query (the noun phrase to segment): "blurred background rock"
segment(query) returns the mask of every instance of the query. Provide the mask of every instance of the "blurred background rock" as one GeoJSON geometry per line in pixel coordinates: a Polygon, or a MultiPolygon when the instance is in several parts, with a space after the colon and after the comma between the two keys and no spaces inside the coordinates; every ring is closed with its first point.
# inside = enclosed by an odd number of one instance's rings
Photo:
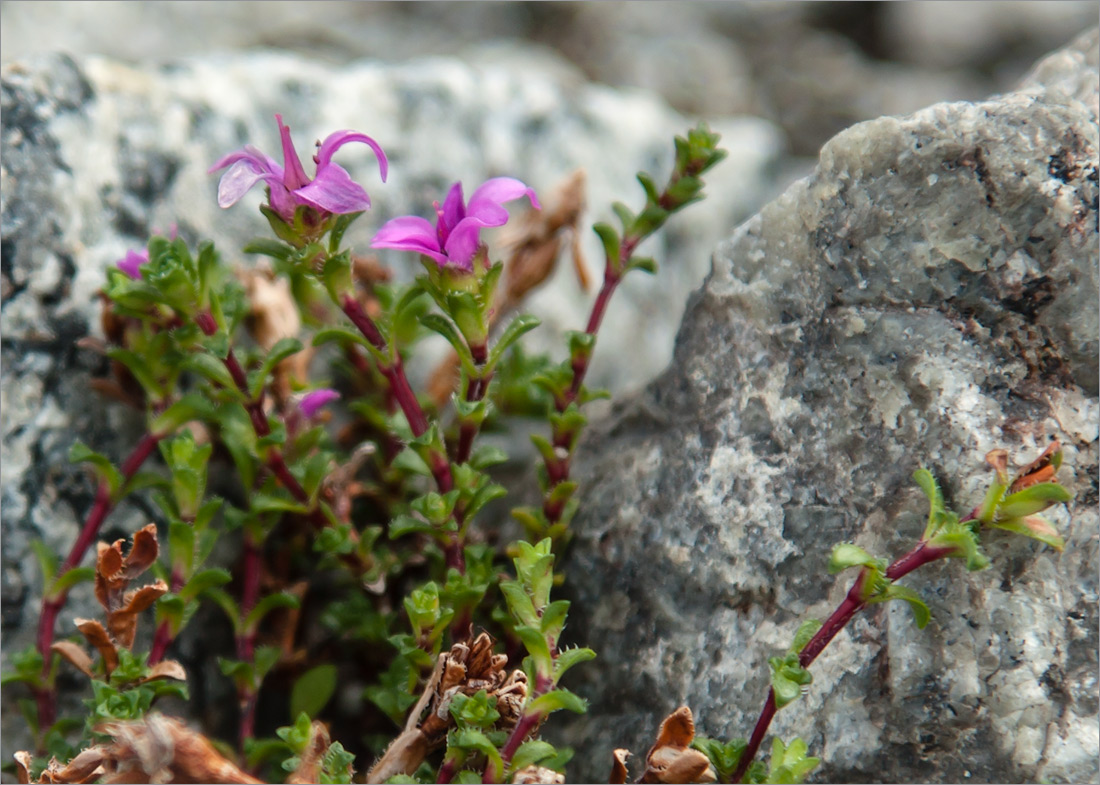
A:
{"type": "Polygon", "coordinates": [[[548,51],[573,64],[591,81],[654,90],[681,112],[710,116],[752,113],[775,121],[786,131],[793,154],[812,155],[835,133],[856,122],[886,114],[906,113],[937,101],[978,99],[1009,88],[1035,59],[1096,23],[1100,4],[1091,0],[967,2],[711,2],[416,2],[64,2],[8,0],[1,3],[0,55],[5,63],[45,51],[106,55],[128,62],[157,62],[217,51],[271,48],[291,51],[334,65],[365,57],[397,62],[432,54],[482,58],[487,41],[548,51]]]}

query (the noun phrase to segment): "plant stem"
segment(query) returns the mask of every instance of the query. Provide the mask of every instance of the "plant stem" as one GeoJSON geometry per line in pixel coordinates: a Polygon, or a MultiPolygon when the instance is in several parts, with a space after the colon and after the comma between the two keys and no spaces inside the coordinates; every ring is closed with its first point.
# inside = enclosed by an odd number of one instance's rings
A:
{"type": "MultiPolygon", "coordinates": [[[[863,568],[844,599],[799,654],[799,665],[806,669],[859,611],[866,607],[867,602],[864,598],[864,584],[868,571],[863,568]]],[[[917,546],[890,565],[885,574],[887,580],[894,581],[924,565],[955,553],[953,548],[935,547],[929,546],[926,541],[921,541],[917,546]]],[[[769,688],[768,696],[749,741],[730,780],[735,783],[742,781],[760,746],[777,709],[773,690],[769,688]]]]}
{"type": "MultiPolygon", "coordinates": [[[[515,753],[522,744],[544,719],[543,715],[539,713],[524,712],[516,724],[501,750],[501,758],[506,771],[515,753]]],[[[544,694],[554,687],[551,677],[538,674],[534,688],[527,701],[528,705],[538,697],[544,694]]],[[[483,783],[495,783],[504,775],[504,771],[498,772],[493,771],[491,767],[487,767],[483,779],[483,783]]]]}
{"type": "MultiPolygon", "coordinates": [[[[401,408],[415,437],[421,437],[428,429],[428,420],[407,379],[399,352],[394,351],[391,361],[385,362],[379,356],[374,357],[376,366],[389,383],[391,392],[401,408]]],[[[344,312],[356,327],[381,355],[386,356],[390,354],[389,346],[374,322],[352,295],[345,293],[341,304],[344,312]]],[[[441,451],[433,448],[429,457],[428,464],[440,493],[446,493],[453,489],[453,478],[445,449],[441,451]]],[[[454,533],[446,549],[448,566],[453,566],[465,573],[465,565],[461,545],[458,540],[458,534],[454,533]]]]}
{"type": "MultiPolygon", "coordinates": [[[[160,662],[169,646],[174,638],[169,621],[165,620],[158,626],[150,652],[148,660],[148,665],[154,665],[160,662]]],[[[184,584],[184,577],[177,568],[172,571],[170,591],[174,593],[178,592],[184,584]]]]}
{"type": "MultiPolygon", "coordinates": [[[[263,409],[263,390],[256,399],[250,398],[247,377],[231,347],[223,361],[238,389],[246,399],[244,404],[254,431],[259,438],[269,436],[271,432],[267,416],[263,409]]],[[[276,446],[269,446],[266,464],[286,490],[301,504],[310,506],[309,496],[287,466],[282,453],[276,446]]],[[[217,331],[217,325],[211,314],[203,312],[197,315],[195,321],[206,336],[213,336],[217,331]]],[[[329,523],[319,506],[313,506],[309,514],[310,520],[317,529],[323,528],[329,523]]]]}
{"type": "MultiPolygon", "coordinates": [[[[244,544],[242,564],[243,582],[240,610],[242,622],[256,605],[259,597],[261,570],[261,553],[258,545],[246,532],[244,544]]],[[[243,754],[245,741],[253,737],[257,696],[257,691],[254,686],[250,686],[241,696],[241,715],[239,731],[239,745],[243,754]]],[[[254,663],[256,629],[246,627],[237,640],[237,655],[240,660],[254,663]]]]}
{"type": "MultiPolygon", "coordinates": [[[[95,539],[104,521],[115,505],[107,481],[101,480],[97,488],[95,501],[71,550],[57,573],[59,577],[78,565],[95,539]]],[[[38,652],[43,658],[43,681],[48,682],[52,658],[51,650],[57,617],[67,598],[67,590],[53,596],[47,586],[44,594],[36,639],[38,652]]],[[[123,487],[134,476],[165,434],[146,433],[122,465],[123,487]]],[[[39,727],[46,730],[53,724],[56,717],[56,692],[51,684],[34,690],[38,712],[39,727]]]]}

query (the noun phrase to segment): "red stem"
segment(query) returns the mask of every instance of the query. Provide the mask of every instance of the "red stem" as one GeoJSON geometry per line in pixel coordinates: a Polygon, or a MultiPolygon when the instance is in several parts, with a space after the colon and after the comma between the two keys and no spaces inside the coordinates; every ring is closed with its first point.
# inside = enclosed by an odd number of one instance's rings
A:
{"type": "MultiPolygon", "coordinates": [[[[501,756],[505,770],[506,770],[515,753],[528,736],[534,731],[542,720],[543,716],[537,713],[529,713],[525,712],[517,722],[501,751],[501,756]]],[[[547,692],[554,686],[551,679],[540,674],[536,679],[533,692],[529,698],[528,703],[547,692]]],[[[483,783],[495,783],[497,780],[495,775],[503,776],[505,771],[495,772],[487,766],[483,779],[483,783]]]]}
{"type": "MultiPolygon", "coordinates": [[[[799,655],[799,664],[806,669],[853,617],[867,605],[863,597],[863,585],[868,571],[864,567],[842,602],[802,650],[799,655]]],[[[769,688],[768,696],[749,741],[731,778],[731,782],[737,783],[742,781],[758,750],[777,709],[773,690],[769,688]]],[[[895,581],[922,566],[952,554],[954,548],[932,547],[922,540],[917,546],[890,565],[885,574],[888,580],[895,581]]]]}
{"type": "MultiPolygon", "coordinates": [[[[244,546],[242,567],[243,581],[240,610],[242,621],[256,605],[259,597],[261,570],[261,555],[258,545],[246,534],[244,546]]],[[[241,695],[241,715],[239,733],[240,748],[243,753],[245,741],[253,737],[257,699],[257,692],[250,687],[241,695]]],[[[241,661],[254,662],[256,629],[246,629],[237,639],[237,655],[241,661]]]]}
{"type": "MultiPolygon", "coordinates": [[[[98,486],[94,503],[71,550],[57,573],[59,577],[79,564],[94,541],[104,521],[115,505],[107,481],[101,481],[98,486]]],[[[43,659],[43,681],[48,680],[52,661],[51,647],[53,642],[56,620],[67,598],[68,591],[52,596],[46,586],[39,622],[36,640],[38,650],[43,659]]],[[[134,476],[165,434],[146,433],[122,465],[123,487],[134,476]]],[[[39,728],[46,729],[52,726],[56,717],[56,694],[52,686],[38,687],[34,690],[38,712],[39,728]]]]}

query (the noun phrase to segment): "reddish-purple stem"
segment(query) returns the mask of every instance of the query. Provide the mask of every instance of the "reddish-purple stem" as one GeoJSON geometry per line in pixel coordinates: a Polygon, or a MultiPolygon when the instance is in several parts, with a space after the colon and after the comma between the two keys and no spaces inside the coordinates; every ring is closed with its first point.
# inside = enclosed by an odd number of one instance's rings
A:
{"type": "MultiPolygon", "coordinates": [[[[853,617],[867,605],[863,593],[867,570],[863,568],[842,602],[802,650],[799,655],[800,667],[807,668],[853,617]]],[[[954,552],[954,548],[932,547],[922,540],[917,546],[890,565],[885,574],[888,580],[895,581],[926,564],[945,557],[954,552]]],[[[768,697],[754,728],[748,744],[741,756],[738,766],[731,778],[731,782],[737,783],[742,781],[760,746],[777,709],[773,690],[769,688],[768,697]]]]}
{"type": "MultiPolygon", "coordinates": [[[[247,534],[245,538],[242,564],[243,582],[240,609],[241,619],[245,619],[256,605],[259,597],[261,565],[261,555],[259,547],[247,534]]],[[[257,699],[257,691],[250,686],[241,695],[241,715],[239,731],[239,742],[242,752],[246,740],[253,737],[257,699]]],[[[254,661],[254,655],[256,631],[254,627],[244,629],[237,639],[237,654],[239,659],[250,663],[254,661]]]]}
{"type": "Polygon", "coordinates": [[[441,766],[437,778],[437,784],[444,784],[451,783],[457,770],[457,761],[453,758],[446,758],[441,766]]]}
{"type": "MultiPolygon", "coordinates": [[[[510,735],[501,749],[501,759],[506,770],[514,755],[525,740],[538,726],[544,717],[539,713],[533,713],[525,712],[517,722],[510,735]]],[[[553,681],[547,676],[539,674],[528,702],[548,692],[553,686],[553,681]]],[[[498,776],[503,776],[504,771],[498,772],[493,771],[491,766],[487,766],[483,779],[483,783],[496,783],[498,776]]]]}
{"type": "MultiPolygon", "coordinates": [[[[108,483],[104,480],[99,483],[94,504],[83,525],[81,531],[57,574],[61,576],[79,564],[95,539],[103,522],[114,506],[108,483]]],[[[37,634],[37,648],[43,659],[43,681],[48,679],[52,657],[51,647],[53,642],[56,620],[67,597],[67,591],[54,596],[49,594],[48,587],[43,599],[37,634]]],[[[145,433],[121,467],[123,486],[134,476],[165,434],[145,433]]],[[[40,728],[47,729],[53,724],[56,716],[56,695],[52,686],[36,688],[35,693],[40,728]]]]}

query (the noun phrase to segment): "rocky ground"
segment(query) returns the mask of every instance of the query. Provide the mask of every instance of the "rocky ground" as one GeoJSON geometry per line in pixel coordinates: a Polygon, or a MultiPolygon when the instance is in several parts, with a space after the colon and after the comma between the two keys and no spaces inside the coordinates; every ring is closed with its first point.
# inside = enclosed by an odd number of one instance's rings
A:
{"type": "MultiPolygon", "coordinates": [[[[75,342],[99,334],[97,300],[103,269],[156,229],[176,223],[185,239],[211,237],[227,251],[263,229],[257,212],[217,210],[209,162],[246,142],[276,149],[275,111],[307,142],[340,127],[358,127],[380,139],[391,157],[391,179],[381,187],[369,155],[340,157],[373,195],[372,228],[391,215],[421,210],[451,182],[511,173],[546,193],[578,166],[588,173],[589,222],[606,218],[610,201],[636,196],[635,170],[664,170],[670,137],[703,116],[721,133],[732,154],[710,178],[708,202],[679,217],[644,250],[662,260],[661,280],[629,280],[608,317],[592,379],[623,393],[659,380],[618,407],[587,442],[587,513],[571,556],[578,629],[602,655],[579,690],[593,698],[593,714],[563,733],[579,749],[576,774],[594,782],[606,776],[612,745],[645,752],[658,718],[685,700],[711,736],[746,734],[759,703],[761,665],[805,614],[827,611],[840,588],[818,570],[832,542],[847,539],[890,554],[907,542],[921,511],[907,476],[923,462],[944,478],[961,508],[985,479],[981,458],[993,445],[1033,452],[1048,435],[1062,435],[1078,499],[1066,517],[1070,542],[1060,559],[1030,543],[990,543],[1006,567],[968,576],[949,564],[915,583],[944,625],[916,634],[902,609],[882,610],[825,653],[811,698],[780,717],[777,731],[806,738],[829,780],[1095,781],[1097,686],[1096,38],[1087,38],[1026,74],[1036,58],[1096,23],[1097,2],[938,4],[427,3],[193,4],[5,2],[0,3],[2,192],[0,288],[4,659],[29,644],[40,592],[28,542],[40,536],[60,551],[68,548],[94,488],[65,458],[74,437],[118,456],[136,439],[132,414],[87,392],[103,361],[75,342]],[[966,622],[947,607],[963,595],[966,622]]],[[[583,321],[588,303],[565,265],[530,306],[547,324],[543,348],[583,321]]],[[[123,536],[149,519],[141,502],[117,510],[104,536],[123,536]]],[[[3,757],[25,740],[5,690],[3,757]]],[[[60,623],[87,612],[90,594],[77,592],[60,623]]],[[[599,244],[584,237],[593,271],[599,244]]]]}

